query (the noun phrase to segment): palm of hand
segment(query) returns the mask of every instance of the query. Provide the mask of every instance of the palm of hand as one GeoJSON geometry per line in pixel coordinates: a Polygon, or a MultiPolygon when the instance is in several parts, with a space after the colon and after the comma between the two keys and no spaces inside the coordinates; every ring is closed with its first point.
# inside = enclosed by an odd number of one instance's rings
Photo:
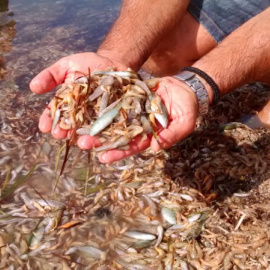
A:
{"type": "Polygon", "coordinates": [[[167,128],[159,132],[159,144],[156,140],[152,139],[151,145],[152,149],[156,151],[162,148],[167,148],[184,138],[188,135],[194,130],[196,121],[197,113],[198,106],[196,97],[192,90],[187,87],[187,85],[174,78],[170,77],[165,77],[160,84],[157,92],[163,100],[167,109],[168,113],[169,120],[169,124],[167,128]]]}
{"type": "Polygon", "coordinates": [[[72,82],[76,77],[77,72],[77,77],[81,76],[78,72],[88,74],[88,69],[92,70],[102,69],[113,66],[120,69],[126,69],[127,67],[119,61],[90,52],[86,53],[80,53],[68,56],[61,59],[57,62],[37,75],[30,83],[30,89],[34,92],[38,94],[42,94],[52,90],[58,85],[64,82],[72,82]]]}
{"type": "Polygon", "coordinates": [[[194,93],[185,84],[174,78],[168,77],[162,78],[162,79],[156,92],[162,99],[166,107],[169,119],[169,123],[166,129],[162,129],[156,133],[158,134],[159,142],[152,136],[143,141],[138,136],[132,143],[131,141],[129,150],[110,150],[100,156],[100,160],[107,163],[115,161],[140,152],[151,146],[154,151],[158,151],[162,148],[167,148],[189,135],[194,130],[196,121],[198,106],[197,99],[194,93]]]}
{"type": "MultiPolygon", "coordinates": [[[[50,91],[60,84],[65,82],[66,83],[74,81],[78,77],[82,76],[81,72],[82,73],[88,74],[90,67],[90,71],[92,70],[103,69],[107,67],[115,67],[121,70],[128,68],[119,61],[115,60],[111,58],[102,56],[98,54],[90,52],[86,53],[82,53],[76,54],[62,58],[57,62],[37,75],[30,83],[30,89],[34,92],[38,94],[42,94],[50,91]]],[[[40,130],[45,133],[51,132],[53,136],[57,139],[64,139],[67,135],[68,132],[59,128],[59,125],[52,131],[52,120],[50,116],[49,109],[45,109],[40,118],[39,125],[40,130]]]]}

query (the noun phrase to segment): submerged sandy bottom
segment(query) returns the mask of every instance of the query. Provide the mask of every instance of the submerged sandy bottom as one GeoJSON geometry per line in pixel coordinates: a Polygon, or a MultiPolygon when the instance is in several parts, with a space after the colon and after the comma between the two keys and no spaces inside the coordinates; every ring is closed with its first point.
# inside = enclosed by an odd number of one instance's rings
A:
{"type": "MultiPolygon", "coordinates": [[[[23,3],[11,0],[10,9],[16,14],[8,18],[17,20],[17,25],[5,25],[6,44],[10,44],[15,29],[18,33],[13,41],[13,49],[6,45],[4,51],[4,79],[0,81],[0,186],[1,190],[0,219],[0,269],[269,269],[270,261],[269,209],[270,193],[269,166],[270,144],[269,129],[251,130],[242,124],[224,124],[238,121],[243,115],[252,113],[260,108],[269,98],[269,88],[259,84],[251,85],[223,98],[204,119],[200,119],[197,131],[166,152],[154,153],[148,151],[115,164],[107,165],[99,164],[93,154],[72,148],[68,163],[54,193],[55,171],[59,149],[64,144],[38,132],[38,117],[52,95],[37,96],[30,93],[28,86],[31,77],[43,68],[63,56],[74,51],[97,47],[103,34],[96,30],[97,24],[91,23],[92,43],[79,27],[80,21],[71,26],[52,21],[57,17],[61,18],[62,6],[52,9],[44,1],[38,6],[28,6],[29,13],[33,8],[32,17],[27,16],[26,8],[17,13],[23,3]],[[80,45],[72,46],[71,41],[75,40],[80,45]],[[39,38],[40,29],[47,29],[39,38]],[[32,169],[32,175],[26,177],[32,169]]],[[[101,14],[94,10],[91,18],[100,18],[101,24],[107,17],[110,22],[117,13],[117,6],[101,14]]],[[[90,15],[79,5],[72,16],[80,11],[90,15]]],[[[64,150],[59,159],[58,174],[64,157],[64,150]]]]}

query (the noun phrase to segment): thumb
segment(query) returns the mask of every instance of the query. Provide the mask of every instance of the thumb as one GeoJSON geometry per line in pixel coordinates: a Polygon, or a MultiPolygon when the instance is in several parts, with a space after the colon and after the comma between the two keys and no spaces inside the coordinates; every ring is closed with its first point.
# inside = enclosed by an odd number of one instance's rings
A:
{"type": "Polygon", "coordinates": [[[37,94],[42,94],[50,91],[60,84],[63,83],[66,77],[68,70],[68,60],[67,62],[65,58],[62,58],[54,64],[48,68],[47,68],[41,72],[35,77],[34,77],[30,83],[30,87],[31,91],[37,94]]]}

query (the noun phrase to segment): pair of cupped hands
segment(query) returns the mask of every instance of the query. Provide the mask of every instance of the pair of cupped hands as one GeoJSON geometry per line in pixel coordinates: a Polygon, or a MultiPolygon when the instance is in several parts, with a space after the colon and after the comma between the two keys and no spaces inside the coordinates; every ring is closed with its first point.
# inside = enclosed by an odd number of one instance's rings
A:
{"type": "MultiPolygon", "coordinates": [[[[167,109],[169,123],[166,129],[158,129],[158,142],[152,135],[143,140],[140,136],[133,139],[128,150],[119,150],[115,149],[104,152],[99,155],[99,160],[103,163],[110,163],[138,153],[151,146],[152,150],[156,151],[168,148],[188,135],[194,130],[198,108],[198,103],[195,95],[189,87],[184,83],[173,77],[162,77],[156,92],[161,98],[167,109]]],[[[52,90],[60,84],[74,81],[77,71],[88,73],[89,67],[91,71],[104,69],[108,67],[114,67],[118,70],[127,70],[127,65],[113,56],[89,52],[87,53],[81,53],[68,56],[61,59],[54,64],[37,75],[30,83],[30,89],[35,93],[42,94],[52,90]]],[[[53,121],[50,116],[49,108],[46,108],[41,115],[39,122],[39,128],[42,132],[47,133],[51,132],[52,136],[57,139],[65,139],[68,135],[68,131],[62,129],[57,125],[52,131],[52,125],[53,121]]],[[[100,146],[98,138],[87,135],[79,137],[77,143],[80,148],[85,150],[100,146]]]]}

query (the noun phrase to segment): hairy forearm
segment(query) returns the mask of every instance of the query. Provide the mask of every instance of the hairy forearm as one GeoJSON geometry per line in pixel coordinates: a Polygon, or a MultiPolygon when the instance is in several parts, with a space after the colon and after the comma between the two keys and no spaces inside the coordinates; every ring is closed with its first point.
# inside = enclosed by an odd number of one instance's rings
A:
{"type": "Polygon", "coordinates": [[[104,54],[111,54],[119,58],[129,66],[137,71],[150,55],[153,49],[159,42],[166,32],[173,28],[180,19],[186,10],[189,2],[189,0],[146,0],[142,1],[134,0],[123,0],[121,10],[117,20],[101,45],[98,51],[104,54]]]}
{"type": "MultiPolygon", "coordinates": [[[[269,29],[270,21],[270,8],[266,9],[266,10],[250,20],[232,33],[222,42],[218,46],[205,56],[196,62],[193,66],[198,68],[204,71],[212,77],[219,87],[223,95],[240,86],[250,82],[262,79],[265,74],[270,71],[270,33],[269,29]]],[[[209,95],[212,96],[211,90],[209,95]]]]}

